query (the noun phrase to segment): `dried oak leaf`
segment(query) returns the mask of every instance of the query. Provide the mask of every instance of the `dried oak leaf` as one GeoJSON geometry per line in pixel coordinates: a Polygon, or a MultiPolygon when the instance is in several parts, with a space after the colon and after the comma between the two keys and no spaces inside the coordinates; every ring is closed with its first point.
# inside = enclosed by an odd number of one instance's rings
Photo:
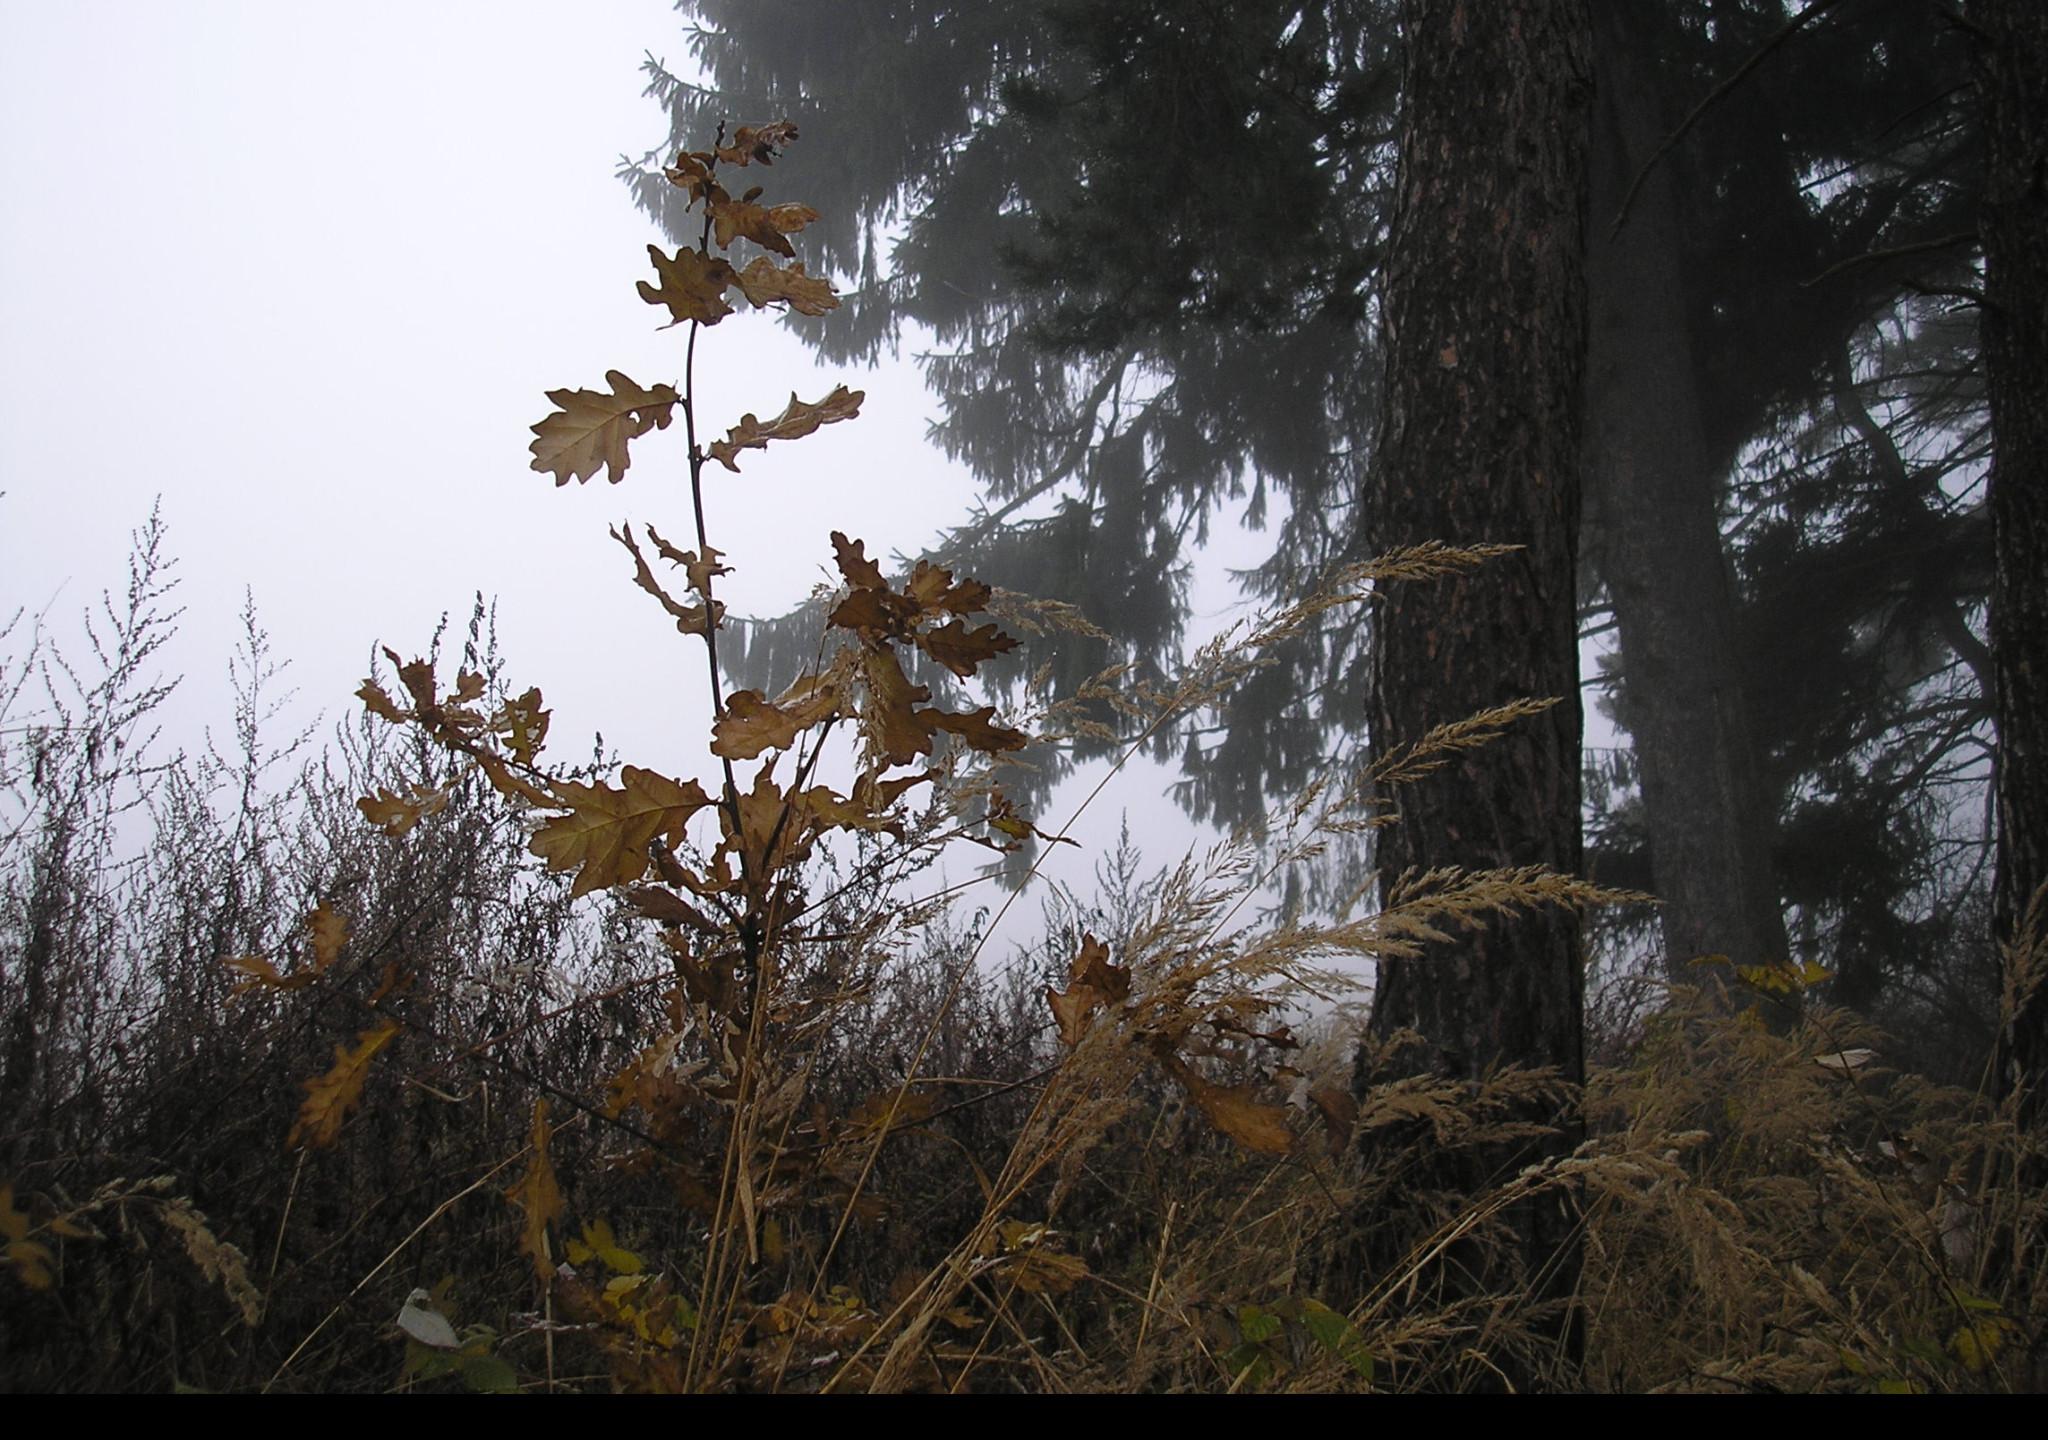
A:
{"type": "Polygon", "coordinates": [[[230,997],[238,997],[254,989],[293,990],[309,985],[316,976],[309,968],[290,975],[280,974],[268,958],[258,955],[224,956],[223,963],[231,969],[242,972],[247,978],[237,981],[231,988],[230,997]]]}
{"type": "Polygon", "coordinates": [[[714,725],[711,752],[720,758],[738,760],[754,759],[765,749],[788,749],[803,728],[796,718],[770,703],[758,691],[740,690],[728,697],[725,709],[714,725]]]}
{"type": "Polygon", "coordinates": [[[685,570],[688,588],[709,597],[711,580],[719,575],[732,573],[732,569],[719,563],[725,553],[706,543],[701,559],[696,551],[682,550],[663,539],[650,524],[647,528],[648,536],[663,558],[685,570]]]}
{"type": "Polygon", "coordinates": [[[952,570],[932,565],[929,561],[919,560],[906,586],[906,590],[924,612],[948,612],[958,615],[965,615],[984,609],[993,594],[991,587],[977,580],[967,579],[955,582],[952,570]]]}
{"type": "Polygon", "coordinates": [[[879,567],[864,554],[864,540],[850,540],[841,532],[834,530],[830,537],[835,548],[836,564],[849,585],[857,589],[888,591],[889,587],[879,567]]]}
{"type": "Polygon", "coordinates": [[[703,933],[715,935],[723,933],[720,927],[700,911],[672,891],[655,886],[640,885],[629,887],[624,893],[625,897],[641,915],[663,924],[686,925],[703,933]]]}
{"type": "Polygon", "coordinates": [[[347,937],[347,921],[322,901],[303,918],[310,935],[313,952],[310,963],[289,975],[280,974],[269,959],[259,956],[224,957],[224,963],[248,977],[233,985],[230,996],[239,996],[253,989],[294,990],[308,986],[330,967],[338,957],[347,937]]]}
{"type": "Polygon", "coordinates": [[[533,1122],[529,1138],[531,1157],[521,1178],[503,1194],[522,1210],[523,1220],[520,1248],[530,1255],[543,1282],[554,1280],[556,1269],[547,1234],[548,1225],[559,1222],[565,1211],[549,1150],[552,1132],[547,1099],[536,1100],[533,1122]]]}
{"type": "Polygon", "coordinates": [[[820,218],[819,212],[804,205],[786,204],[764,207],[751,200],[736,201],[713,197],[708,205],[714,226],[714,241],[720,249],[728,249],[735,239],[747,239],[786,258],[793,258],[795,252],[786,237],[820,218]]]}
{"type": "Polygon", "coordinates": [[[487,752],[481,752],[474,757],[495,790],[508,798],[516,796],[542,808],[554,808],[554,798],[547,792],[511,770],[502,759],[487,752]]]}
{"type": "Polygon", "coordinates": [[[402,663],[397,654],[387,647],[383,652],[397,669],[399,679],[415,702],[415,714],[422,719],[439,709],[436,697],[437,688],[432,664],[424,658],[402,663]]]}
{"type": "Polygon", "coordinates": [[[558,487],[571,480],[586,481],[603,468],[612,484],[618,482],[629,465],[628,442],[656,428],[666,428],[681,397],[673,387],[663,384],[644,389],[616,369],[605,376],[612,393],[566,389],[547,392],[547,399],[560,408],[531,427],[537,438],[528,446],[534,456],[530,469],[555,475],[558,487]]]}
{"type": "Polygon", "coordinates": [[[740,126],[734,132],[731,141],[716,147],[717,158],[734,165],[742,166],[757,162],[764,165],[772,164],[775,154],[799,138],[798,127],[790,121],[782,120],[758,127],[740,126]]]}
{"type": "Polygon", "coordinates": [[[688,192],[689,203],[693,204],[716,188],[710,167],[713,156],[708,152],[679,152],[663,173],[670,183],[688,192]]]}
{"type": "Polygon", "coordinates": [[[356,693],[357,697],[363,700],[368,711],[394,724],[403,723],[412,718],[411,712],[400,710],[379,684],[373,679],[366,679],[356,693]]]}
{"type": "Polygon", "coordinates": [[[1286,1122],[1288,1113],[1284,1108],[1258,1102],[1253,1087],[1226,1087],[1204,1080],[1180,1057],[1170,1053],[1159,1056],[1163,1068],[1175,1079],[1215,1128],[1247,1149],[1263,1154],[1287,1154],[1293,1149],[1294,1137],[1286,1122]]]}
{"type": "Polygon", "coordinates": [[[840,302],[827,281],[808,277],[801,261],[779,268],[766,255],[756,258],[735,276],[734,282],[752,305],[758,308],[782,302],[800,314],[818,316],[838,307],[840,302]]]}
{"type": "Polygon", "coordinates": [[[818,403],[801,402],[794,393],[784,411],[774,419],[764,423],[751,413],[744,415],[740,424],[731,429],[724,440],[713,442],[708,448],[708,455],[735,473],[739,469],[734,458],[741,449],[764,448],[770,440],[790,440],[809,435],[823,425],[857,417],[864,395],[864,391],[851,391],[841,384],[818,403]]]}
{"type": "Polygon", "coordinates": [[[893,652],[880,648],[864,651],[862,665],[869,700],[862,717],[873,751],[890,765],[908,764],[920,755],[929,755],[932,747],[932,731],[922,720],[936,712],[915,710],[915,703],[931,699],[928,687],[911,685],[893,652]]]}
{"type": "Polygon", "coordinates": [[[738,795],[739,828],[736,836],[730,811],[721,804],[718,812],[726,834],[719,851],[738,856],[751,886],[764,890],[770,877],[808,855],[813,834],[810,816],[803,806],[784,796],[766,765],[756,775],[753,789],[738,795]]]}
{"type": "MultiPolygon", "coordinates": [[[[1079,848],[1079,842],[1065,835],[1051,835],[1039,829],[1018,811],[1009,797],[998,791],[992,794],[987,807],[986,822],[992,830],[1010,837],[1013,841],[1021,842],[1033,836],[1049,844],[1067,844],[1079,848]]],[[[1000,850],[1016,850],[1018,845],[995,845],[1000,850]]]]}
{"type": "Polygon", "coordinates": [[[680,841],[689,818],[712,802],[695,779],[680,783],[658,773],[628,765],[620,772],[624,788],[564,781],[554,783],[555,803],[569,807],[571,813],[550,819],[533,837],[528,847],[555,871],[578,870],[571,896],[638,880],[647,870],[649,845],[658,835],[673,845],[680,841]]]}
{"type": "Polygon", "coordinates": [[[1069,989],[1063,992],[1047,986],[1046,997],[1064,1043],[1070,1047],[1078,1045],[1086,1033],[1096,1011],[1106,1005],[1121,1005],[1129,998],[1132,972],[1109,963],[1109,947],[1091,934],[1084,934],[1081,951],[1070,966],[1069,989]]]}
{"type": "Polygon", "coordinates": [[[408,796],[401,796],[386,788],[380,787],[376,796],[360,798],[356,804],[368,822],[381,828],[386,835],[394,837],[405,835],[424,816],[439,812],[447,804],[450,792],[447,788],[417,789],[408,796]]]}
{"type": "Polygon", "coordinates": [[[396,1021],[387,1021],[374,1029],[361,1031],[355,1048],[334,1047],[335,1064],[327,1073],[303,1083],[307,1094],[287,1141],[288,1147],[304,1144],[318,1150],[332,1146],[348,1113],[359,1103],[372,1059],[396,1037],[401,1028],[396,1021]]]}
{"type": "Polygon", "coordinates": [[[346,942],[348,930],[346,919],[322,901],[304,917],[313,947],[312,967],[315,973],[323,972],[333,964],[346,942]]]}
{"type": "Polygon", "coordinates": [[[902,636],[909,633],[917,612],[914,600],[886,589],[853,589],[835,608],[827,619],[830,626],[851,631],[873,641],[902,636]]]}
{"type": "Polygon", "coordinates": [[[957,618],[939,627],[918,633],[916,643],[932,659],[962,678],[972,678],[980,664],[1017,648],[1019,642],[991,623],[970,630],[957,618]]]}
{"type": "Polygon", "coordinates": [[[646,249],[662,283],[658,288],[642,280],[636,286],[645,303],[667,306],[676,325],[693,320],[710,326],[732,312],[732,307],[724,298],[725,289],[740,280],[728,260],[685,247],[671,259],[658,247],[650,244],[646,249]]]}
{"type": "MultiPolygon", "coordinates": [[[[610,534],[632,554],[636,566],[635,583],[655,597],[675,620],[677,629],[684,634],[707,634],[723,617],[723,606],[715,601],[704,604],[690,604],[677,601],[660,585],[639,548],[629,523],[623,530],[613,529],[610,534]]],[[[690,552],[679,552],[694,562],[695,556],[690,552]]]]}
{"type": "Polygon", "coordinates": [[[515,760],[522,764],[531,765],[543,748],[551,719],[551,712],[543,707],[542,692],[536,687],[532,687],[518,698],[506,702],[491,719],[490,728],[502,737],[515,760]]]}
{"type": "Polygon", "coordinates": [[[985,753],[1001,753],[1022,749],[1028,742],[1028,737],[1022,732],[995,724],[996,709],[992,706],[985,706],[969,712],[955,713],[929,709],[918,712],[916,717],[920,724],[933,731],[942,730],[957,735],[971,747],[985,753]]]}

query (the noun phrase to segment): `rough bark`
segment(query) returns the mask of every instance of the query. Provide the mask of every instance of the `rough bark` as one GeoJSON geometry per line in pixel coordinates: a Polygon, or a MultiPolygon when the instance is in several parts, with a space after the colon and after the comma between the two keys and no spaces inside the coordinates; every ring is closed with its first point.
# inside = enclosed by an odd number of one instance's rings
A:
{"type": "Polygon", "coordinates": [[[1587,502],[1601,540],[1592,562],[1608,590],[1619,632],[1624,681],[1619,716],[1633,738],[1668,970],[1681,979],[1694,958],[1717,953],[1747,964],[1782,960],[1789,948],[1770,857],[1771,833],[1737,661],[1734,588],[1719,529],[1719,487],[1707,453],[1684,300],[1680,219],[1668,163],[1650,170],[1618,233],[1612,223],[1634,177],[1655,152],[1671,121],[1656,89],[1645,16],[1627,0],[1598,0],[1593,7],[1597,88],[1592,142],[1586,443],[1587,502]]]}
{"type": "MultiPolygon", "coordinates": [[[[1982,337],[1993,453],[1988,492],[1995,552],[1990,624],[1998,737],[1996,796],[1998,838],[1994,920],[2000,940],[2010,940],[2048,877],[2048,7],[2035,0],[1991,0],[1971,6],[1968,18],[1981,29],[1978,79],[1986,145],[1986,176],[1979,228],[1985,261],[1982,337]]],[[[2048,1111],[2048,984],[2036,984],[2001,1030],[2001,1084],[2021,1095],[2027,1117],[2038,1122],[2048,1111]]],[[[2048,957],[2036,957],[2035,974],[2048,967],[2048,957]]]]}
{"type": "MultiPolygon", "coordinates": [[[[1545,865],[1576,873],[1581,860],[1575,573],[1584,310],[1583,254],[1587,84],[1584,6],[1574,0],[1522,0],[1480,8],[1457,0],[1409,0],[1400,9],[1407,50],[1398,198],[1385,278],[1386,387],[1369,525],[1376,552],[1426,541],[1507,543],[1524,547],[1455,582],[1389,588],[1377,618],[1369,731],[1376,746],[1416,739],[1430,727],[1519,697],[1558,697],[1551,711],[1400,794],[1400,819],[1381,832],[1380,869],[1391,878],[1410,868],[1545,865]]],[[[1382,1033],[1409,1027],[1431,1038],[1449,1065],[1473,1075],[1504,1062],[1581,1074],[1580,966],[1575,919],[1552,911],[1501,922],[1381,971],[1373,1025],[1382,1033]]]]}
{"type": "MultiPolygon", "coordinates": [[[[1399,819],[1378,833],[1383,876],[1440,866],[1580,868],[1580,751],[1575,586],[1584,319],[1584,239],[1589,44],[1584,0],[1405,0],[1399,9],[1405,48],[1400,167],[1383,290],[1385,389],[1366,539],[1378,553],[1429,540],[1522,546],[1459,581],[1388,588],[1378,610],[1370,691],[1370,738],[1382,748],[1511,699],[1556,697],[1556,706],[1397,795],[1399,819]]],[[[1547,909],[1507,918],[1380,969],[1371,1028],[1381,1038],[1412,1029],[1429,1043],[1405,1048],[1400,1066],[1477,1079],[1505,1066],[1548,1067],[1572,1083],[1583,1077],[1582,978],[1576,917],[1547,909]]],[[[1452,1259],[1456,1286],[1526,1287],[1535,1303],[1570,1295],[1578,1272],[1573,1208],[1556,1195],[1510,1212],[1512,1273],[1479,1254],[1452,1259]]],[[[1505,1153],[1447,1155],[1417,1185],[1471,1195],[1542,1153],[1567,1149],[1577,1140],[1576,1116],[1546,1107],[1547,1136],[1505,1153]]],[[[1500,1374],[1519,1387],[1543,1380],[1532,1366],[1499,1356],[1500,1374]]],[[[1553,1336],[1569,1354],[1577,1331],[1568,1306],[1556,1306],[1553,1336]]],[[[1392,1077],[1361,1065],[1361,1085],[1392,1077]]]]}

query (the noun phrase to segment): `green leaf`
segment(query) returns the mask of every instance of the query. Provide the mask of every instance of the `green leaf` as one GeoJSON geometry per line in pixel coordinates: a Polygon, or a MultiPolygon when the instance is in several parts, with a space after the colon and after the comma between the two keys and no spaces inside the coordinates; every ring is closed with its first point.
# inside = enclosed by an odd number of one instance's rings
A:
{"type": "Polygon", "coordinates": [[[1238,1328],[1243,1339],[1248,1343],[1257,1344],[1270,1340],[1279,1334],[1282,1328],[1282,1321],[1263,1307],[1253,1304],[1247,1304],[1240,1308],[1238,1316],[1238,1328]]]}
{"type": "Polygon", "coordinates": [[[456,1358],[463,1379],[470,1389],[478,1393],[516,1393],[518,1389],[518,1377],[513,1368],[498,1356],[487,1352],[465,1352],[456,1358]]]}

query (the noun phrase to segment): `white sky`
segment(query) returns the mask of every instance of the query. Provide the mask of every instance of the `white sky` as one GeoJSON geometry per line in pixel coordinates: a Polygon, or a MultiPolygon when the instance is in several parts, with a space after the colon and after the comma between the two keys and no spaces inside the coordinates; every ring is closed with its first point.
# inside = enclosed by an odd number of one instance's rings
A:
{"type": "MultiPolygon", "coordinates": [[[[228,726],[226,667],[246,586],[308,718],[347,714],[373,643],[416,654],[446,611],[459,632],[477,590],[496,600],[511,681],[542,686],[555,713],[554,754],[582,760],[597,728],[625,759],[683,775],[705,768],[701,655],[637,589],[607,526],[631,517],[683,542],[690,532],[679,427],[639,442],[627,482],[554,489],[525,450],[550,388],[594,386],[614,367],[645,384],[682,378],[682,335],[635,295],[655,233],[613,174],[621,153],[643,154],[666,130],[638,71],[645,51],[683,65],[682,21],[660,0],[452,3],[26,3],[0,0],[0,523],[0,614],[48,609],[59,633],[101,590],[121,585],[129,536],[160,496],[186,610],[164,670],[187,678],[169,713],[168,740],[189,749],[228,726]]],[[[862,419],[748,458],[710,492],[710,533],[737,568],[720,592],[739,614],[777,613],[826,576],[832,528],[866,538],[870,555],[917,550],[968,507],[973,484],[922,442],[930,404],[911,365],[856,375],[822,371],[774,320],[742,312],[700,340],[700,415],[717,426],[846,381],[869,392],[862,419]]],[[[1124,780],[1081,831],[1093,863],[1125,806],[1160,861],[1189,834],[1159,798],[1157,772],[1124,780]]]]}

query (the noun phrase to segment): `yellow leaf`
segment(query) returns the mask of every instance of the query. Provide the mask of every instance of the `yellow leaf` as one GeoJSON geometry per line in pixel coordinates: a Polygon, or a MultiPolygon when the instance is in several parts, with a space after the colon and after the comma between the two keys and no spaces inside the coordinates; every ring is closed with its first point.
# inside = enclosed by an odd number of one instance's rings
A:
{"type": "Polygon", "coordinates": [[[386,1021],[375,1029],[359,1032],[357,1045],[352,1049],[334,1046],[335,1064],[326,1074],[304,1082],[307,1093],[287,1142],[288,1146],[306,1145],[320,1150],[332,1146],[349,1112],[358,1106],[372,1059],[401,1032],[396,1021],[386,1021]]]}
{"type": "Polygon", "coordinates": [[[313,950],[312,967],[315,973],[324,972],[338,957],[347,939],[347,921],[322,901],[304,918],[311,936],[313,950]]]}
{"type": "Polygon", "coordinates": [[[51,1269],[54,1257],[47,1248],[37,1243],[24,1241],[9,1244],[6,1248],[6,1258],[15,1269],[22,1283],[33,1289],[48,1289],[54,1284],[54,1275],[51,1269]]]}
{"type": "Polygon", "coordinates": [[[222,956],[224,964],[248,977],[235,983],[230,991],[231,997],[238,997],[257,988],[288,990],[301,988],[314,978],[310,970],[291,977],[282,976],[267,958],[260,956],[222,956]]]}
{"type": "Polygon", "coordinates": [[[864,399],[864,391],[852,391],[840,384],[819,403],[802,402],[794,393],[783,412],[773,420],[763,423],[752,412],[744,415],[740,424],[732,428],[724,440],[713,442],[708,448],[708,455],[735,473],[739,469],[734,458],[741,449],[764,448],[770,440],[792,440],[809,435],[825,424],[855,418],[864,399]]]}
{"type": "Polygon", "coordinates": [[[637,282],[638,293],[646,303],[667,306],[676,324],[692,321],[710,325],[732,312],[732,307],[724,298],[725,289],[740,279],[728,261],[690,248],[680,249],[672,260],[656,246],[648,245],[647,250],[663,284],[658,288],[644,281],[637,282]]]}
{"type": "Polygon", "coordinates": [[[838,307],[840,302],[827,281],[807,276],[804,265],[798,261],[786,267],[779,267],[765,255],[756,258],[735,277],[735,283],[752,305],[758,308],[784,302],[789,308],[805,315],[818,316],[838,307]]]}
{"type": "Polygon", "coordinates": [[[12,1185],[0,1185],[0,1237],[12,1243],[24,1241],[33,1227],[29,1216],[15,1207],[12,1185]]]}
{"type": "Polygon", "coordinates": [[[531,852],[546,860],[552,871],[578,870],[572,894],[576,895],[637,880],[647,871],[649,845],[656,836],[678,845],[689,817],[712,802],[695,780],[680,783],[654,772],[627,765],[622,772],[623,788],[563,781],[554,785],[556,803],[569,807],[572,813],[550,819],[530,841],[531,852]]]}
{"type": "Polygon", "coordinates": [[[536,439],[530,444],[533,470],[554,474],[559,487],[571,480],[585,481],[604,468],[610,481],[617,484],[629,464],[628,443],[655,428],[665,428],[671,423],[673,408],[682,398],[673,387],[663,384],[644,389],[617,370],[606,372],[611,393],[564,389],[547,392],[547,398],[560,408],[532,427],[536,439]]]}
{"type": "Polygon", "coordinates": [[[547,1099],[536,1100],[530,1139],[531,1157],[521,1178],[503,1193],[520,1208],[524,1217],[520,1247],[533,1260],[538,1274],[544,1281],[553,1278],[554,1268],[546,1227],[560,1220],[565,1210],[548,1150],[552,1133],[547,1099]]]}

